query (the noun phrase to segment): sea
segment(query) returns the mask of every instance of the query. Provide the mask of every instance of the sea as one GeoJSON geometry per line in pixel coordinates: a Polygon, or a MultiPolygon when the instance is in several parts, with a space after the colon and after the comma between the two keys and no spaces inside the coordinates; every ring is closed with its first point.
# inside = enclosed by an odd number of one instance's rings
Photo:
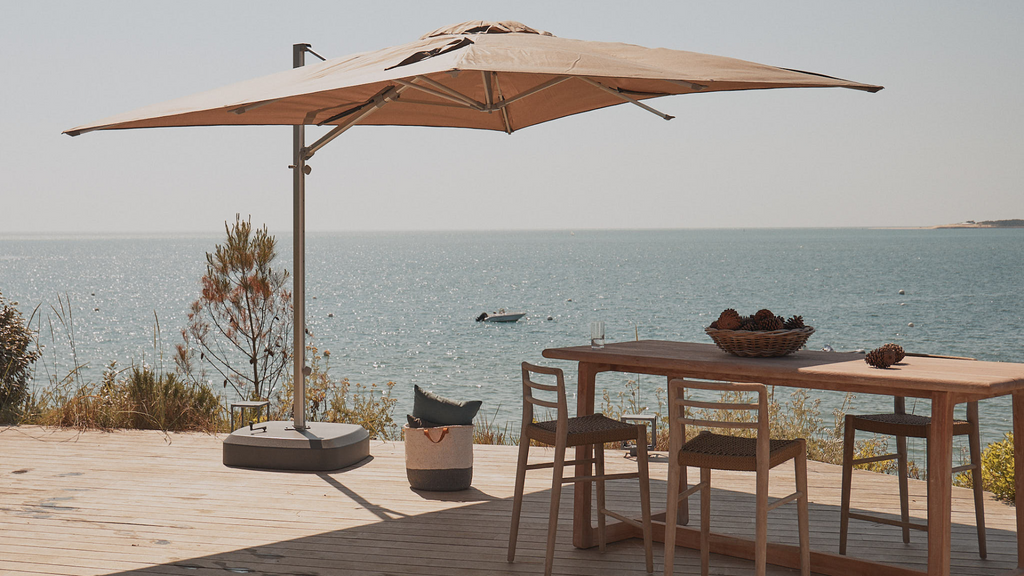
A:
{"type": "MultiPolygon", "coordinates": [[[[513,433],[521,415],[520,362],[525,361],[563,367],[573,389],[576,371],[571,363],[542,359],[543,348],[589,344],[590,322],[604,321],[608,342],[647,339],[709,342],[703,329],[727,307],[749,315],[765,307],[782,316],[800,315],[817,330],[807,343],[809,349],[866,350],[894,341],[913,352],[966,356],[991,361],[1024,362],[1024,229],[691,229],[687,230],[349,233],[310,233],[307,237],[307,327],[317,348],[330,351],[330,375],[366,385],[395,382],[396,421],[411,410],[414,384],[458,400],[483,400],[482,418],[513,433]],[[527,313],[518,323],[500,324],[473,321],[479,314],[501,309],[527,313]]],[[[173,371],[171,356],[185,326],[190,303],[198,297],[207,256],[223,238],[217,235],[0,236],[0,292],[38,328],[45,355],[36,365],[36,388],[80,363],[84,380],[97,381],[107,365],[148,365],[173,371]]],[[[598,407],[604,392],[617,403],[632,383],[639,387],[638,407],[657,412],[666,381],[656,376],[604,373],[598,376],[598,407]]],[[[982,402],[983,441],[996,441],[1012,428],[1008,397],[982,402]]],[[[851,413],[891,409],[891,398],[858,394],[846,407],[851,413]]],[[[845,400],[841,393],[812,392],[827,423],[845,400]]],[[[277,234],[279,268],[292,270],[290,233],[277,234]]],[[[927,415],[928,401],[907,401],[911,410],[927,415]]],[[[230,401],[231,389],[212,383],[217,392],[230,401]]]]}

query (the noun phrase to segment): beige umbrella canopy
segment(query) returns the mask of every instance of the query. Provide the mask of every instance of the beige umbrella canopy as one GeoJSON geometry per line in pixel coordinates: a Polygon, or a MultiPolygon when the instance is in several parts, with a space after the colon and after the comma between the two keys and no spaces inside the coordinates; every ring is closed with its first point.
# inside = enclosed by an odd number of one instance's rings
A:
{"type": "Polygon", "coordinates": [[[676,50],[646,48],[628,44],[582,41],[556,37],[515,22],[493,23],[474,21],[439,29],[405,45],[338,58],[136,110],[66,131],[73,136],[93,130],[180,126],[245,125],[347,125],[368,108],[388,102],[358,124],[463,127],[511,132],[542,122],[608,106],[676,94],[775,88],[840,87],[875,92],[883,88],[812,73],[792,70],[729,58],[676,50]]]}
{"type": "MultiPolygon", "coordinates": [[[[353,125],[388,125],[456,127],[512,132],[545,121],[628,102],[671,120],[644,102],[661,96],[721,91],[784,88],[836,87],[875,92],[883,87],[816,74],[706,54],[617,43],[594,42],[560,38],[515,22],[472,21],[438,29],[409,44],[303,65],[308,44],[294,45],[294,69],[143,108],[65,131],[72,136],[96,130],[184,126],[242,125],[294,125],[294,337],[294,426],[283,430],[303,431],[307,438],[312,433],[305,420],[304,377],[304,180],[307,161],[315,152],[353,125]],[[306,124],[334,127],[308,148],[303,142],[306,124]]],[[[272,467],[261,453],[245,457],[263,467],[272,467]]],[[[229,459],[225,440],[225,464],[229,459]]],[[[285,463],[279,467],[302,467],[285,463]]]]}

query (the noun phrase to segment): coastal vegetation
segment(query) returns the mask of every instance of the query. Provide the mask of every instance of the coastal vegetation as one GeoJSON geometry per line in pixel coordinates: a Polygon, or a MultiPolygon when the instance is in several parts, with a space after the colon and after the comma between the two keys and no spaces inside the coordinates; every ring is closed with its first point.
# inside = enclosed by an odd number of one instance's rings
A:
{"type": "Polygon", "coordinates": [[[225,221],[226,243],[217,245],[214,252],[206,254],[207,270],[201,281],[201,295],[191,306],[186,327],[180,331],[184,342],[176,346],[175,360],[180,374],[192,384],[208,381],[207,367],[212,369],[225,386],[231,386],[240,398],[259,400],[272,396],[289,363],[290,335],[293,317],[291,295],[287,289],[289,274],[271,267],[277,255],[275,237],[267,233],[266,227],[254,230],[249,220],[242,221],[237,214],[235,223],[230,225],[225,221]]]}
{"type": "Polygon", "coordinates": [[[40,354],[32,345],[34,341],[32,333],[19,311],[5,300],[0,292],[0,424],[12,421],[17,416],[17,408],[27,400],[29,394],[28,387],[32,372],[32,367],[40,354]]]}
{"type": "MultiPolygon", "coordinates": [[[[401,430],[392,418],[397,400],[391,395],[396,383],[388,382],[381,388],[376,384],[364,385],[359,383],[353,384],[346,378],[335,379],[330,376],[330,351],[325,349],[322,353],[312,344],[307,344],[306,350],[311,372],[306,382],[307,417],[312,421],[351,423],[361,425],[375,439],[392,441],[401,439],[401,430]]],[[[271,404],[271,418],[277,420],[288,420],[292,413],[294,387],[292,379],[288,379],[285,384],[275,395],[271,404]]]]}
{"type": "MultiPolygon", "coordinates": [[[[2,422],[103,429],[134,428],[228,432],[230,402],[237,399],[268,399],[272,405],[263,418],[286,419],[290,418],[293,386],[288,372],[292,315],[287,273],[271,268],[276,256],[274,237],[237,217],[234,224],[225,223],[227,241],[206,255],[207,265],[199,298],[193,303],[181,344],[175,347],[173,369],[133,362],[125,369],[111,363],[98,382],[87,381],[75,349],[72,305],[65,294],[43,315],[34,312],[28,322],[0,296],[0,418],[2,422]],[[28,385],[39,372],[45,373],[46,386],[32,391],[28,385]],[[38,341],[48,328],[49,341],[45,347],[38,341]]],[[[394,383],[363,385],[330,374],[330,352],[309,344],[307,353],[312,371],[306,388],[310,420],[359,423],[377,439],[401,440],[401,430],[394,420],[394,383]]],[[[819,401],[802,389],[786,395],[773,391],[770,410],[773,436],[808,438],[809,458],[839,464],[842,456],[842,424],[846,406],[824,414],[819,401]]],[[[631,380],[605,391],[603,411],[614,418],[626,413],[655,413],[659,419],[658,450],[667,448],[667,412],[662,405],[663,390],[659,391],[657,408],[641,405],[638,382],[631,380]]],[[[1013,442],[1006,440],[992,444],[985,450],[985,488],[1012,502],[1013,442]]],[[[476,442],[491,444],[518,444],[518,423],[498,423],[496,412],[481,413],[476,422],[476,442]]],[[[856,451],[864,457],[889,452],[884,437],[858,440],[856,451]]],[[[863,466],[878,472],[894,472],[893,462],[876,462],[863,466]]],[[[154,328],[154,357],[164,357],[157,343],[158,323],[154,328]]],[[[969,474],[956,478],[958,485],[970,485],[969,474]]]]}
{"type": "MultiPolygon", "coordinates": [[[[44,355],[38,329],[32,329],[10,305],[0,299],[0,360],[4,362],[3,399],[0,409],[4,424],[33,424],[84,429],[152,429],[169,431],[229,432],[228,400],[215,392],[212,385],[184,377],[179,371],[169,372],[144,364],[121,369],[111,362],[98,383],[83,380],[73,340],[74,328],[69,302],[63,298],[45,319],[50,329],[50,362],[43,367],[49,384],[32,394],[26,386],[36,362],[44,355]],[[58,354],[53,350],[61,345],[55,327],[63,328],[69,353],[58,354]],[[57,358],[71,358],[71,366],[61,365],[57,358]]],[[[312,371],[306,384],[310,420],[360,424],[377,440],[401,440],[401,430],[394,420],[394,381],[383,385],[352,383],[346,378],[335,379],[330,373],[330,352],[308,343],[307,353],[312,371]]],[[[828,416],[821,414],[820,400],[812,398],[807,390],[797,389],[781,399],[773,389],[769,403],[772,436],[807,438],[808,457],[824,463],[841,464],[843,421],[851,395],[828,416]]],[[[1014,502],[1013,438],[1009,432],[1003,440],[987,445],[983,455],[984,488],[1005,502],[1014,502]]],[[[627,380],[620,389],[603,391],[601,411],[610,417],[619,418],[624,414],[650,412],[650,407],[642,404],[638,380],[627,380]]],[[[477,417],[474,442],[484,444],[518,445],[518,427],[481,415],[477,417]]],[[[287,419],[291,413],[293,385],[289,376],[271,398],[270,411],[262,419],[287,419]]],[[[668,449],[668,421],[663,389],[656,390],[658,427],[655,450],[668,449]]],[[[871,437],[858,441],[854,450],[860,459],[889,452],[885,437],[871,437]]],[[[882,473],[895,473],[894,461],[864,464],[859,467],[882,473]]],[[[964,473],[954,479],[957,486],[971,487],[971,475],[964,473]]],[[[911,461],[910,477],[924,477],[923,470],[911,461]]],[[[154,346],[157,341],[158,323],[154,328],[154,346]]]]}
{"type": "Polygon", "coordinates": [[[1024,219],[1008,219],[1004,220],[979,221],[969,220],[961,223],[938,226],[937,229],[960,228],[1020,228],[1024,227],[1024,219]]]}
{"type": "Polygon", "coordinates": [[[27,403],[21,415],[20,423],[84,429],[151,429],[167,431],[191,431],[216,432],[223,423],[219,398],[208,387],[186,382],[173,373],[159,373],[148,366],[135,366],[118,371],[115,363],[110,363],[100,383],[79,383],[70,378],[56,381],[27,403]]]}
{"type": "MultiPolygon", "coordinates": [[[[1015,476],[1013,436],[1012,432],[1007,432],[1002,440],[989,444],[982,452],[982,478],[984,490],[991,492],[999,500],[1012,505],[1015,501],[1015,476]]],[[[954,480],[955,485],[969,488],[973,487],[973,480],[971,474],[966,472],[958,475],[954,480]]]]}
{"type": "MultiPolygon", "coordinates": [[[[271,400],[268,417],[284,419],[291,415],[293,384],[285,369],[290,363],[292,308],[287,272],[272,268],[276,255],[276,238],[237,216],[234,224],[225,223],[226,241],[206,255],[207,269],[201,280],[201,296],[191,305],[186,327],[180,331],[183,341],[175,347],[173,371],[164,371],[159,322],[154,313],[153,356],[161,360],[155,367],[144,362],[120,369],[112,361],[99,382],[87,381],[82,375],[87,363],[80,362],[76,349],[73,309],[69,297],[58,295],[58,304],[44,314],[33,314],[35,329],[0,297],[0,415],[3,423],[47,425],[78,428],[229,432],[229,404],[238,399],[271,400]],[[32,392],[27,384],[34,378],[33,365],[43,354],[48,347],[43,367],[47,385],[32,392]],[[47,346],[38,341],[44,332],[50,333],[47,346]],[[214,377],[224,392],[217,395],[214,377]]],[[[332,378],[329,373],[329,352],[307,345],[312,371],[306,390],[312,420],[361,424],[376,439],[393,440],[401,437],[392,417],[396,400],[392,397],[393,381],[380,388],[332,378]]]]}

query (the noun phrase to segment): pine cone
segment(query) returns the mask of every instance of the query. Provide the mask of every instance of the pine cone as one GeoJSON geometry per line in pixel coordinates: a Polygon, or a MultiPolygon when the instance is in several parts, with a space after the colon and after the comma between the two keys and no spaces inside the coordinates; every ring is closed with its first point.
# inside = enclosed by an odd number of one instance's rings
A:
{"type": "Polygon", "coordinates": [[[754,331],[758,330],[757,323],[754,317],[746,316],[741,318],[741,323],[739,329],[742,330],[754,331]]]}
{"type": "Polygon", "coordinates": [[[904,349],[900,345],[893,343],[887,343],[880,348],[884,349],[888,349],[892,350],[895,354],[895,359],[894,363],[899,363],[904,359],[906,355],[904,349]]]}
{"type": "Polygon", "coordinates": [[[740,318],[739,313],[735,309],[729,308],[731,309],[726,309],[721,313],[719,318],[730,317],[740,318]]]}
{"type": "Polygon", "coordinates": [[[770,318],[774,319],[775,317],[774,313],[767,309],[761,309],[756,313],[754,317],[759,321],[763,321],[766,319],[770,318]]]}
{"type": "Polygon", "coordinates": [[[883,347],[877,348],[867,353],[865,357],[865,362],[874,367],[879,368],[888,368],[897,362],[896,358],[897,354],[894,349],[883,347]]]}
{"type": "Polygon", "coordinates": [[[741,324],[740,316],[735,309],[726,309],[721,314],[716,323],[718,329],[729,330],[734,330],[739,328],[741,324]]]}
{"type": "Polygon", "coordinates": [[[783,322],[780,317],[772,316],[761,319],[758,323],[760,327],[760,330],[768,331],[783,330],[783,322]]]}
{"type": "Polygon", "coordinates": [[[784,322],[784,328],[790,330],[803,328],[805,327],[802,316],[794,315],[784,322]]]}

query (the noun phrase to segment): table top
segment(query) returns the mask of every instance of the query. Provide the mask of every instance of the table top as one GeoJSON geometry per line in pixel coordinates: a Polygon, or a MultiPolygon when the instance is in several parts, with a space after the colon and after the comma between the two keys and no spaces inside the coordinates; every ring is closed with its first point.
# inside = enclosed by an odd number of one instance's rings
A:
{"type": "Polygon", "coordinates": [[[745,358],[726,353],[712,344],[650,340],[607,344],[602,350],[585,346],[545,349],[542,355],[547,358],[575,361],[594,366],[599,372],[605,370],[718,380],[748,382],[816,389],[931,398],[937,393],[953,393],[963,400],[988,398],[1024,390],[1024,364],[1016,363],[976,361],[966,359],[908,356],[901,362],[887,369],[874,368],[865,363],[863,354],[802,350],[787,356],[772,358],[745,358]]]}

